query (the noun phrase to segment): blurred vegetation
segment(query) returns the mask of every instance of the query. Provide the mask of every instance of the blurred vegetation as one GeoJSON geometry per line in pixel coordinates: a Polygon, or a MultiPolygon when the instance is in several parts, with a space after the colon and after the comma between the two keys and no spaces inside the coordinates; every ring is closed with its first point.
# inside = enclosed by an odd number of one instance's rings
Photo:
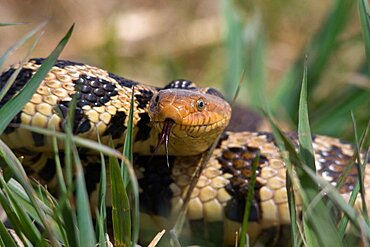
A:
{"type": "MultiPolygon", "coordinates": [[[[266,33],[263,29],[264,24],[259,14],[253,14],[251,18],[244,19],[247,14],[237,14],[243,5],[233,5],[228,1],[224,1],[225,20],[228,28],[226,43],[229,61],[229,69],[226,75],[226,81],[237,81],[237,75],[242,73],[243,68],[247,71],[246,75],[244,92],[248,97],[240,97],[250,99],[246,102],[253,107],[270,107],[279,119],[293,126],[297,125],[298,103],[300,82],[304,60],[308,60],[308,100],[312,127],[314,132],[350,138],[353,134],[349,130],[351,126],[350,110],[354,111],[361,127],[367,126],[370,116],[370,104],[369,69],[364,51],[355,58],[351,57],[350,62],[357,62],[357,65],[343,66],[337,67],[337,63],[343,63],[340,58],[346,49],[352,49],[351,45],[355,46],[362,41],[360,30],[356,33],[347,34],[354,29],[355,24],[358,28],[360,23],[355,23],[354,18],[358,18],[356,14],[356,1],[338,0],[331,2],[327,14],[323,19],[320,26],[312,36],[308,38],[302,49],[297,55],[295,60],[283,74],[273,91],[268,90],[269,85],[265,79],[270,77],[265,68],[266,60],[266,50],[268,49],[266,41],[266,33]],[[345,78],[339,79],[338,74],[345,78]],[[360,84],[359,79],[364,80],[360,84]]],[[[305,33],[306,27],[303,25],[301,34],[305,33]]],[[[225,91],[229,96],[233,92],[225,91]]]]}
{"type": "MultiPolygon", "coordinates": [[[[366,61],[360,25],[355,1],[347,0],[320,1],[320,3],[285,1],[233,1],[221,0],[217,2],[211,0],[191,1],[176,3],[165,1],[148,2],[139,0],[134,3],[118,1],[103,3],[96,1],[55,1],[51,2],[43,1],[7,1],[0,11],[2,22],[23,22],[27,25],[5,27],[2,31],[5,35],[0,36],[0,47],[2,51],[34,24],[49,18],[50,20],[45,33],[32,55],[34,57],[47,56],[46,50],[57,40],[58,35],[72,23],[76,22],[76,31],[62,57],[97,65],[120,75],[150,84],[162,85],[175,78],[185,78],[190,79],[202,85],[220,88],[227,98],[232,99],[240,80],[244,80],[238,100],[239,104],[250,107],[256,110],[267,105],[271,108],[286,130],[292,130],[297,122],[297,114],[299,86],[302,75],[303,61],[308,58],[308,100],[313,133],[327,134],[351,139],[353,135],[351,128],[350,110],[354,111],[360,127],[365,127],[369,118],[370,100],[369,68],[366,61]],[[243,70],[246,76],[242,78],[243,70]]],[[[20,60],[18,55],[25,52],[21,49],[6,61],[10,63],[20,60]]]]}

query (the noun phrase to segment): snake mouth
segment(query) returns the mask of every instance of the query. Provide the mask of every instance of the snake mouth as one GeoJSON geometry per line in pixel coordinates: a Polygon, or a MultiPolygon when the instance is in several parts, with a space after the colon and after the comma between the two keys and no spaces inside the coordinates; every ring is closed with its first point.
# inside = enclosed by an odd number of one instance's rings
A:
{"type": "Polygon", "coordinates": [[[159,121],[153,121],[154,125],[160,133],[158,142],[155,149],[156,151],[160,146],[160,145],[169,140],[169,135],[176,139],[181,139],[189,141],[189,145],[190,144],[199,140],[206,137],[207,135],[211,135],[216,132],[220,132],[224,127],[228,121],[227,119],[221,119],[217,121],[209,123],[187,124],[179,123],[171,118],[166,118],[165,120],[159,121]]]}

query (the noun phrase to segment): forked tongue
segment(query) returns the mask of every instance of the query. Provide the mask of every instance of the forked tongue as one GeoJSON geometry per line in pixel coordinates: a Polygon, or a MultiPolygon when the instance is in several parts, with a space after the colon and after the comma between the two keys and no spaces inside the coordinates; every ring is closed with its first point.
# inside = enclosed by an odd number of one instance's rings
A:
{"type": "Polygon", "coordinates": [[[163,128],[161,132],[159,140],[156,147],[155,148],[153,153],[155,153],[157,152],[159,148],[163,143],[163,141],[165,145],[165,149],[167,164],[169,168],[169,160],[168,149],[168,145],[169,141],[170,133],[172,127],[175,122],[171,119],[166,119],[164,123],[163,128]]]}

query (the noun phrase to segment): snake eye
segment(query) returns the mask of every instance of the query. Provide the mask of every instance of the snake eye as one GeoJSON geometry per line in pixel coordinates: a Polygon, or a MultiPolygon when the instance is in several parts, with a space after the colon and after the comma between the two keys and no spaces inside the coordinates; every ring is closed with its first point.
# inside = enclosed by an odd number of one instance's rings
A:
{"type": "Polygon", "coordinates": [[[203,111],[205,109],[205,105],[206,105],[204,100],[205,99],[201,98],[197,100],[196,105],[198,111],[203,111]]]}

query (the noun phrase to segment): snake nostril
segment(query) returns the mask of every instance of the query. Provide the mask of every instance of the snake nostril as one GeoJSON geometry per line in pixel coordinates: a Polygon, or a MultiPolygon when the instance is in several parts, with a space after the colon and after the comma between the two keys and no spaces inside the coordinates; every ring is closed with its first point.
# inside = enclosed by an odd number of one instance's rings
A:
{"type": "Polygon", "coordinates": [[[157,94],[155,98],[155,103],[157,104],[159,100],[159,94],[157,94]]]}
{"type": "Polygon", "coordinates": [[[155,95],[152,99],[150,103],[150,111],[153,112],[157,112],[158,110],[159,98],[160,98],[158,94],[156,95],[155,95]]]}

